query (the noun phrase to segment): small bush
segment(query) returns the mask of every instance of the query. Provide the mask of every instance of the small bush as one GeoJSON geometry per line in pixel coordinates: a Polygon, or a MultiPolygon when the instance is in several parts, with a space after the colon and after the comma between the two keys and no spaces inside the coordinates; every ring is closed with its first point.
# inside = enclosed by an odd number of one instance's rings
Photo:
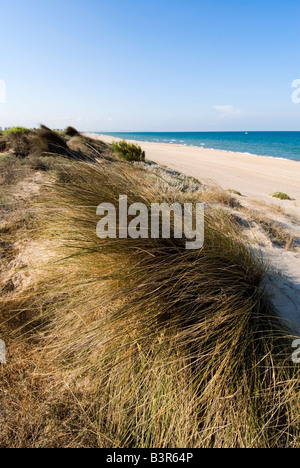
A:
{"type": "Polygon", "coordinates": [[[144,162],[145,160],[145,153],[140,146],[138,146],[134,144],[128,143],[124,140],[118,143],[113,142],[112,147],[113,145],[113,150],[122,158],[130,162],[144,162]]]}
{"type": "Polygon", "coordinates": [[[277,192],[273,194],[272,197],[277,198],[283,200],[291,200],[290,196],[285,193],[281,192],[277,192]]]}
{"type": "Polygon", "coordinates": [[[26,128],[22,127],[13,127],[9,129],[4,131],[4,135],[18,134],[21,135],[27,134],[31,131],[26,128]]]}

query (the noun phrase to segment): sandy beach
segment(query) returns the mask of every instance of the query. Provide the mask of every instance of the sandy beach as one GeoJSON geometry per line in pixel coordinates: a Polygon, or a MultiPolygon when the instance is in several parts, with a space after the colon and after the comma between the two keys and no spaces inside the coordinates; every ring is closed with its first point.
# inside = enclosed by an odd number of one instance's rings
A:
{"type": "MultiPolygon", "coordinates": [[[[300,163],[295,161],[278,159],[269,157],[252,155],[194,147],[188,147],[181,145],[141,142],[135,142],[145,150],[147,159],[157,162],[183,173],[201,180],[215,182],[223,188],[237,190],[250,199],[271,203],[280,204],[286,212],[300,216],[300,163]],[[274,199],[270,195],[276,192],[283,192],[289,195],[294,201],[285,201],[274,199]]],[[[110,143],[119,139],[106,135],[88,134],[92,137],[101,139],[105,142],[110,143]]]]}

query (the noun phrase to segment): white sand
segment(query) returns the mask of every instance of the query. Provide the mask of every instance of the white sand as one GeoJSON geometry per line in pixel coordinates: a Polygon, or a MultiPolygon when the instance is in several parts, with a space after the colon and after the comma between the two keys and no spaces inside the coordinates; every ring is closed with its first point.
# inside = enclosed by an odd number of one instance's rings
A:
{"type": "MultiPolygon", "coordinates": [[[[159,143],[137,142],[145,151],[147,159],[169,167],[180,172],[206,182],[210,181],[219,185],[225,189],[237,190],[243,194],[242,204],[250,204],[257,201],[281,206],[286,214],[296,217],[293,224],[289,223],[298,239],[300,239],[300,162],[273,158],[194,147],[159,143]],[[270,195],[276,192],[285,192],[294,200],[284,201],[272,198],[270,195]]],[[[300,336],[300,256],[299,249],[294,252],[289,252],[273,246],[268,249],[261,249],[262,253],[270,263],[274,271],[268,282],[273,301],[281,317],[288,321],[293,334],[300,336]]],[[[119,139],[104,135],[86,134],[89,136],[110,143],[119,139]]]]}

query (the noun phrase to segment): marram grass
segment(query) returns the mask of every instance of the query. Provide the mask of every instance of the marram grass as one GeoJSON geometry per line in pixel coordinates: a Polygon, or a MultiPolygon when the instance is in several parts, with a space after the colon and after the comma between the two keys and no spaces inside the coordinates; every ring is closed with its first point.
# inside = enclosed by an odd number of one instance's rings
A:
{"type": "Polygon", "coordinates": [[[117,203],[120,194],[128,194],[128,203],[143,202],[148,206],[153,202],[172,202],[202,201],[200,193],[182,193],[171,187],[166,193],[158,190],[153,178],[138,168],[133,168],[126,163],[100,164],[77,163],[63,172],[66,183],[50,184],[43,203],[39,207],[45,245],[49,243],[55,258],[45,270],[43,282],[35,289],[31,308],[38,306],[42,309],[42,320],[47,322],[44,328],[45,344],[40,354],[54,364],[57,395],[66,387],[74,394],[76,388],[86,389],[88,402],[78,402],[78,411],[83,411],[89,422],[83,429],[92,433],[99,447],[188,447],[299,447],[299,371],[291,362],[291,343],[270,304],[264,288],[265,267],[243,239],[239,226],[226,211],[212,207],[206,194],[205,245],[201,251],[186,251],[181,240],[99,240],[96,235],[96,207],[103,202],[117,203]]]}

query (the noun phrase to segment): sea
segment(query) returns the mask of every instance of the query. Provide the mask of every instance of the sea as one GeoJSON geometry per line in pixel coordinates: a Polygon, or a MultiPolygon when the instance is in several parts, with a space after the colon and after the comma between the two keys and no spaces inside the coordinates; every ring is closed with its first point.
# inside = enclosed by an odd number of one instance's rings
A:
{"type": "Polygon", "coordinates": [[[155,133],[151,132],[139,133],[109,133],[99,132],[113,137],[136,141],[147,142],[165,143],[177,145],[192,146],[227,151],[285,159],[300,161],[300,131],[290,132],[250,132],[245,131],[243,132],[163,132],[155,133]]]}

